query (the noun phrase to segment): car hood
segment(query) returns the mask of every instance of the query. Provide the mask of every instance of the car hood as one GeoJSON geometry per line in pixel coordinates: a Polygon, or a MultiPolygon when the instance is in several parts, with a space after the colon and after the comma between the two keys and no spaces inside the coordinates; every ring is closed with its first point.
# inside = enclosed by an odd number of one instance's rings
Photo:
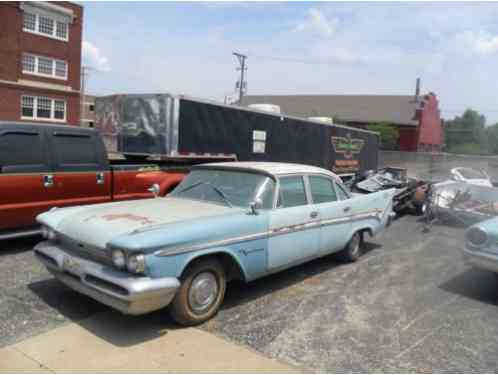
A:
{"type": "Polygon", "coordinates": [[[144,231],[172,223],[178,223],[190,220],[208,217],[214,217],[231,213],[242,210],[211,203],[171,197],[161,198],[138,200],[58,209],[39,215],[37,219],[40,223],[47,225],[63,235],[90,245],[101,248],[105,247],[108,242],[114,238],[137,231],[144,231]]]}

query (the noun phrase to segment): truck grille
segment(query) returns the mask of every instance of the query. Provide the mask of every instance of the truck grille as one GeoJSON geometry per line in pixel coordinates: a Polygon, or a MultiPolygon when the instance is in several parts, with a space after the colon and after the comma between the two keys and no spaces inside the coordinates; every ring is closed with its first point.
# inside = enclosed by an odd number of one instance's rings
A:
{"type": "Polygon", "coordinates": [[[110,255],[106,249],[102,249],[79,241],[74,240],[68,237],[59,234],[59,241],[62,248],[70,254],[81,258],[93,261],[110,265],[113,265],[112,260],[110,255]]]}

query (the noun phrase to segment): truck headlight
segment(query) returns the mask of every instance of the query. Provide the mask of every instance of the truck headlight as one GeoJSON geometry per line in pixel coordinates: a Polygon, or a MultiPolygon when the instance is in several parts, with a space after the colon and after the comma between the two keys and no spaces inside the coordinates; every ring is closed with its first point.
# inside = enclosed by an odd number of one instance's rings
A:
{"type": "Polygon", "coordinates": [[[53,241],[56,240],[57,236],[56,232],[54,230],[47,226],[42,226],[41,229],[41,234],[43,238],[53,241]]]}
{"type": "Polygon", "coordinates": [[[128,257],[127,262],[127,268],[129,272],[134,273],[143,273],[145,270],[145,256],[142,254],[133,254],[128,257]]]}
{"type": "Polygon", "coordinates": [[[115,266],[119,268],[124,268],[126,265],[126,258],[124,252],[121,250],[113,250],[112,253],[112,261],[115,266]]]}

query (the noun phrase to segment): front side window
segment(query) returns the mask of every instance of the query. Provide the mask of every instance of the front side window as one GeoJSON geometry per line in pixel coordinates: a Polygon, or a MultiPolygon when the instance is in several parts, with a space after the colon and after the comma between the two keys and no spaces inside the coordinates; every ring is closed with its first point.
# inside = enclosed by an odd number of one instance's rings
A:
{"type": "Polygon", "coordinates": [[[309,176],[309,180],[312,198],[313,198],[313,203],[318,204],[320,203],[333,202],[337,201],[337,197],[333,181],[329,178],[317,176],[309,176]]]}
{"type": "Polygon", "coordinates": [[[299,176],[293,176],[291,177],[283,177],[279,178],[280,184],[278,202],[277,207],[293,207],[297,206],[306,205],[307,201],[304,183],[303,177],[299,176]]]}
{"type": "Polygon", "coordinates": [[[264,209],[268,209],[272,208],[275,185],[274,181],[269,177],[261,174],[219,169],[198,169],[190,172],[185,178],[169,195],[175,197],[192,199],[204,201],[213,202],[230,206],[247,207],[257,198],[261,199],[264,209]]]}
{"type": "Polygon", "coordinates": [[[345,188],[339,184],[337,182],[335,185],[336,187],[338,196],[340,200],[346,200],[350,198],[349,194],[347,193],[345,188]]]}

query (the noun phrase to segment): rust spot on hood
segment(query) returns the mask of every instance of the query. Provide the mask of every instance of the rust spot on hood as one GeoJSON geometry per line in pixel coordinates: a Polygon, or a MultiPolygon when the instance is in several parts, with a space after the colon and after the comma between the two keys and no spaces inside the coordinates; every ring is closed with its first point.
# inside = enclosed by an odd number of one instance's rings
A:
{"type": "Polygon", "coordinates": [[[118,214],[110,214],[99,216],[99,217],[95,215],[91,216],[84,220],[85,222],[90,220],[99,218],[108,221],[120,220],[122,219],[131,221],[138,222],[143,225],[154,224],[155,222],[149,218],[148,217],[127,213],[120,213],[118,214]]]}

